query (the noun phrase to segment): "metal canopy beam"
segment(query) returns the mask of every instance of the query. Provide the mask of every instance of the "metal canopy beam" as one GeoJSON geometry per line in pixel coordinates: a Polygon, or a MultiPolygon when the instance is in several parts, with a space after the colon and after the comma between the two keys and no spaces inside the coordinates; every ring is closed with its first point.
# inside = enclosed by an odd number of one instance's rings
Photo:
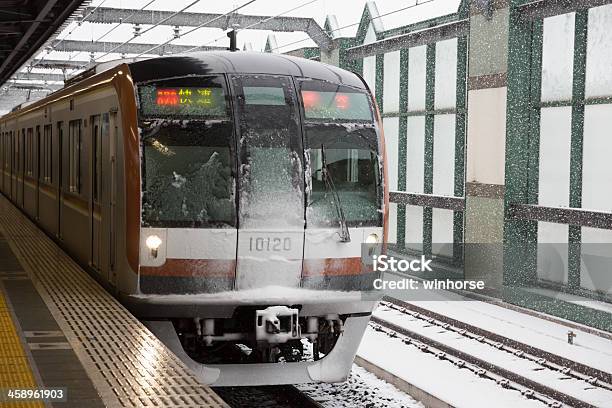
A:
{"type": "MultiPolygon", "coordinates": [[[[106,53],[110,52],[117,53],[135,54],[148,53],[149,50],[157,46],[158,44],[129,43],[125,44],[114,42],[99,42],[68,40],[63,40],[54,49],[55,51],[66,52],[74,51],[93,52],[102,52],[106,53]]],[[[192,50],[196,46],[188,45],[181,45],[167,44],[151,51],[150,54],[160,55],[182,53],[192,50]]],[[[224,50],[227,48],[219,47],[214,47],[202,46],[199,50],[224,50]]],[[[81,63],[81,66],[88,65],[88,63],[81,63]]]]}
{"type": "Polygon", "coordinates": [[[12,76],[51,36],[55,32],[63,25],[68,17],[82,4],[89,0],[51,0],[47,1],[30,2],[31,15],[16,15],[20,12],[13,7],[10,2],[0,2],[0,8],[3,12],[12,11],[16,12],[12,19],[0,22],[1,26],[7,30],[21,33],[18,38],[10,36],[0,42],[0,84],[12,76]]]}
{"type": "Polygon", "coordinates": [[[571,1],[563,0],[539,0],[517,7],[522,19],[529,21],[533,21],[553,16],[577,11],[612,3],[612,0],[575,0],[571,1]]]}
{"type": "Polygon", "coordinates": [[[14,75],[10,80],[22,80],[55,81],[64,81],[65,79],[64,75],[60,74],[48,73],[35,73],[19,72],[14,75]]]}
{"type": "Polygon", "coordinates": [[[44,19],[44,18],[49,16],[49,14],[55,5],[58,0],[51,0],[46,2],[46,3],[39,12],[34,22],[31,23],[25,33],[20,37],[19,42],[15,46],[10,54],[6,58],[0,66],[0,72],[4,71],[7,66],[13,61],[22,50],[37,29],[41,24],[40,20],[44,19]]]}
{"type": "Polygon", "coordinates": [[[329,51],[333,46],[332,38],[311,18],[295,17],[282,17],[234,14],[220,18],[221,14],[183,12],[171,17],[176,12],[168,11],[108,8],[100,7],[94,12],[94,8],[90,7],[84,10],[84,15],[92,14],[86,20],[93,23],[115,23],[124,22],[134,24],[149,24],[154,25],[165,19],[162,25],[190,26],[188,27],[198,26],[214,19],[204,27],[216,28],[227,30],[238,24],[238,28],[243,28],[254,25],[253,29],[286,32],[302,31],[307,33],[314,42],[322,49],[329,51]]]}
{"type": "Polygon", "coordinates": [[[34,59],[30,61],[29,66],[38,68],[57,69],[73,69],[81,67],[89,62],[85,61],[63,60],[34,59]]]}
{"type": "Polygon", "coordinates": [[[469,20],[465,19],[418,31],[392,37],[368,44],[354,47],[347,49],[346,58],[353,60],[403,49],[418,46],[467,35],[469,30],[469,20]]]}
{"type": "MultiPolygon", "coordinates": [[[[63,85],[57,84],[32,84],[11,82],[10,84],[6,84],[9,92],[14,89],[23,90],[38,90],[45,91],[43,90],[50,91],[48,90],[55,91],[64,87],[63,85]]],[[[6,92],[3,87],[0,91],[0,100],[2,95],[6,92]]]]}

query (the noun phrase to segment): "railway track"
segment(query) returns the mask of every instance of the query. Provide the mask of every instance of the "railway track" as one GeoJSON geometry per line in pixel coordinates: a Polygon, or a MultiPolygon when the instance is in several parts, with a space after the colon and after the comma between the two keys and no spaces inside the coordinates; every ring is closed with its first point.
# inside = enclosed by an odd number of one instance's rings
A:
{"type": "Polygon", "coordinates": [[[460,335],[486,343],[496,348],[513,354],[518,357],[533,361],[549,369],[560,372],[567,376],[582,380],[592,385],[612,391],[612,374],[541,349],[525,343],[520,342],[473,325],[448,317],[413,304],[389,297],[385,297],[381,303],[392,309],[405,313],[447,330],[453,331],[460,335]]]}
{"type": "MultiPolygon", "coordinates": [[[[598,406],[560,390],[559,387],[554,388],[473,355],[450,345],[381,318],[374,316],[371,323],[373,329],[399,339],[408,345],[412,345],[423,352],[430,353],[441,359],[450,361],[458,367],[467,369],[479,376],[491,379],[504,388],[517,390],[525,396],[542,402],[552,407],[562,407],[566,406],[591,408],[598,406]]],[[[528,360],[546,369],[559,372],[563,377],[584,381],[587,386],[611,390],[609,379],[610,374],[534,347],[496,334],[480,328],[444,316],[405,302],[386,297],[380,304],[423,321],[429,326],[438,326],[444,331],[452,332],[478,342],[486,344],[492,348],[510,353],[516,357],[528,360]]]]}
{"type": "Polygon", "coordinates": [[[291,385],[282,385],[278,386],[240,387],[217,387],[212,389],[232,408],[250,408],[254,407],[263,408],[321,408],[323,405],[311,398],[303,392],[291,385]]]}

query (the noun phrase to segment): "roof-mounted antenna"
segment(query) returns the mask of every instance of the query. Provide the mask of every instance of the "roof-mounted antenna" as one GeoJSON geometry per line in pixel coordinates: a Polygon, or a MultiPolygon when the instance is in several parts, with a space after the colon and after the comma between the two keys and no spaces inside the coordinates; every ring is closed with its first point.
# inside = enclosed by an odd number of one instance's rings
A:
{"type": "Polygon", "coordinates": [[[227,35],[230,39],[230,44],[229,51],[231,51],[233,52],[238,50],[237,45],[237,31],[235,27],[231,30],[233,31],[228,32],[227,35]]]}

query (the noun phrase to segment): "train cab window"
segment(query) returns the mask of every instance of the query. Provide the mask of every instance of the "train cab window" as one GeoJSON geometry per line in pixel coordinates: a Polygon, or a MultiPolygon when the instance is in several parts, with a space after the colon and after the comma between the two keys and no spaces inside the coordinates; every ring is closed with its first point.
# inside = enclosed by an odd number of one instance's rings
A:
{"type": "Polygon", "coordinates": [[[234,184],[233,124],[226,95],[224,77],[195,77],[159,81],[139,86],[140,110],[140,126],[142,130],[142,188],[143,192],[142,225],[153,227],[215,228],[236,227],[234,184]]]}
{"type": "Polygon", "coordinates": [[[363,90],[322,81],[309,79],[300,81],[300,89],[304,121],[305,136],[304,141],[311,178],[307,181],[310,185],[306,216],[309,225],[322,226],[335,225],[338,221],[337,209],[330,192],[331,187],[336,190],[348,226],[372,226],[381,224],[382,192],[378,154],[378,141],[374,121],[373,111],[369,95],[363,90]]]}
{"type": "Polygon", "coordinates": [[[52,149],[52,125],[45,125],[43,129],[43,139],[41,149],[41,173],[42,181],[50,184],[53,182],[52,173],[52,156],[53,158],[52,149]]]}
{"type": "Polygon", "coordinates": [[[81,190],[81,173],[80,169],[81,165],[81,152],[82,148],[81,131],[81,120],[74,120],[69,122],[69,133],[68,137],[69,153],[69,192],[80,194],[81,190]]]}

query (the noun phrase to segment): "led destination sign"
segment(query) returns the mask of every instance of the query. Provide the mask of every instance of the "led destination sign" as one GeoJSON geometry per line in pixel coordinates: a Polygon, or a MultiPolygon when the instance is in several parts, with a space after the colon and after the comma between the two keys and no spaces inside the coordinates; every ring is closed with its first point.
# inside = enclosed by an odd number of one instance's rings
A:
{"type": "Polygon", "coordinates": [[[212,107],[216,102],[213,97],[213,88],[160,88],[156,90],[156,104],[160,106],[187,105],[199,105],[208,107],[212,107]]]}
{"type": "Polygon", "coordinates": [[[222,87],[160,87],[147,85],[140,87],[141,109],[142,113],[146,116],[194,116],[213,117],[226,116],[226,103],[224,93],[222,87]]]}

